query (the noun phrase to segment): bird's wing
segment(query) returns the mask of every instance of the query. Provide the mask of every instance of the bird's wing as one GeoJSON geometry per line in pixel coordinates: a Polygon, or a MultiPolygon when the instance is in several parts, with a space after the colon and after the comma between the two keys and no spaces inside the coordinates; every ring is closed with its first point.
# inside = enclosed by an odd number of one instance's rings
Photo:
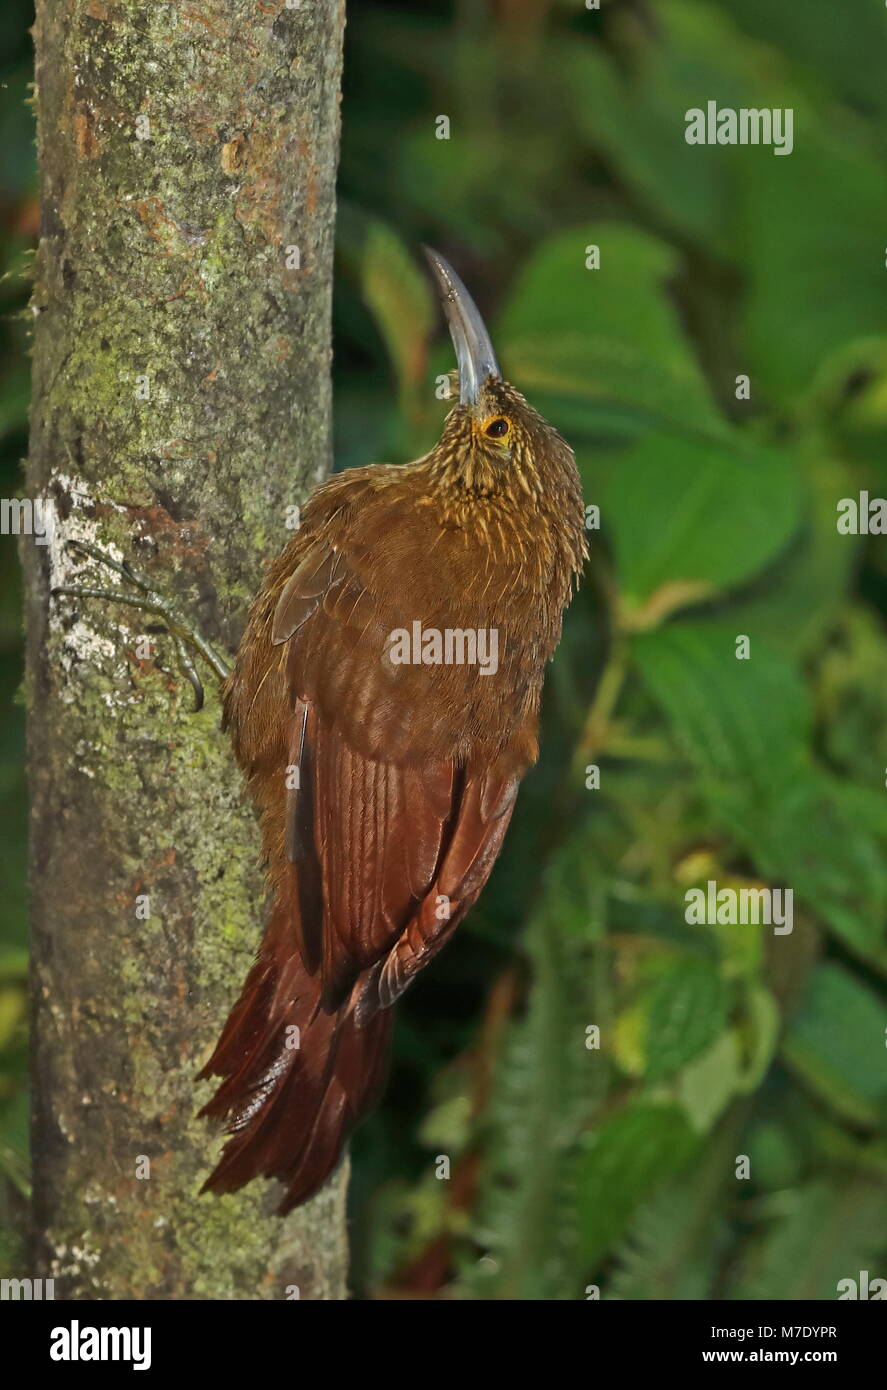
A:
{"type": "Polygon", "coordinates": [[[480,893],[496,859],[511,816],[519,779],[504,768],[495,767],[463,782],[450,822],[450,833],[439,862],[435,881],[418,906],[407,926],[363,983],[357,1005],[357,1017],[362,1023],[379,1008],[388,1008],[403,992],[417,973],[436,955],[480,893]]]}
{"type": "Polygon", "coordinates": [[[302,955],[309,972],[322,971],[322,1003],[327,1010],[338,1006],[364,971],[377,967],[361,989],[362,1013],[391,1003],[443,942],[480,892],[499,849],[519,778],[503,765],[474,774],[451,759],[423,758],[417,745],[417,688],[411,668],[393,666],[383,655],[396,618],[375,599],[341,553],[319,543],[312,546],[281,592],[273,620],[274,641],[289,644],[287,666],[293,715],[289,760],[299,768],[298,789],[290,791],[286,813],[286,849],[295,883],[302,955]],[[394,759],[375,755],[375,749],[397,749],[394,759]]]}
{"type": "Polygon", "coordinates": [[[447,939],[482,889],[501,844],[525,761],[504,755],[476,767],[451,740],[454,709],[436,686],[440,674],[427,667],[393,664],[385,655],[385,641],[415,597],[404,592],[386,609],[370,591],[351,556],[306,530],[288,559],[254,623],[225,692],[225,708],[240,761],[257,796],[274,902],[258,958],[201,1075],[224,1078],[202,1113],[227,1121],[230,1137],[206,1187],[231,1192],[260,1173],[286,1183],[281,1213],[309,1197],[327,1178],[351,1129],[382,1083],[391,1017],[388,1007],[447,939]]]}

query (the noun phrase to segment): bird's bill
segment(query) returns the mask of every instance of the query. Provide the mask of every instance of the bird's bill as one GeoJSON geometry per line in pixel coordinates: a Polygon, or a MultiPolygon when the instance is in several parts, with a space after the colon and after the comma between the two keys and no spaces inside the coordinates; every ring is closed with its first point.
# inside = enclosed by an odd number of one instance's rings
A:
{"type": "Polygon", "coordinates": [[[455,350],[459,372],[461,404],[475,405],[478,401],[482,387],[489,377],[499,378],[501,374],[488,332],[478,309],[463,282],[444,257],[429,247],[424,247],[425,252],[436,281],[455,350]]]}

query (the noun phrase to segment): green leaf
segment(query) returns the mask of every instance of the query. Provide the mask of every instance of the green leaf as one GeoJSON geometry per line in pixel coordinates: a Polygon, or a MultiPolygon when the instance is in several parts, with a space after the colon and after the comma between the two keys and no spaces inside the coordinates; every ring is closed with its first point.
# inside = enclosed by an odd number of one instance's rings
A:
{"type": "Polygon", "coordinates": [[[739,1033],[744,1045],[745,1056],[743,1069],[737,1088],[743,1093],[751,1093],[760,1085],[770,1065],[776,1048],[781,1020],[778,1006],[772,994],[762,986],[754,986],[747,993],[747,1014],[739,1033]]]}
{"type": "Polygon", "coordinates": [[[740,1048],[736,1030],[731,1030],[720,1035],[704,1053],[689,1064],[680,1075],[676,1093],[694,1129],[701,1133],[707,1132],[741,1088],[742,1078],[740,1048]]]}
{"type": "Polygon", "coordinates": [[[402,392],[408,395],[424,382],[428,339],[436,317],[429,279],[421,273],[399,238],[383,222],[349,205],[340,209],[337,232],[339,248],[345,262],[357,277],[361,293],[377,324],[390,356],[402,392]]]}
{"type": "Polygon", "coordinates": [[[750,660],[735,659],[735,630],[722,622],[674,624],[636,639],[633,653],[644,680],[667,714],[679,742],[700,774],[700,787],[716,822],[750,855],[763,878],[784,883],[856,953],[876,964],[887,963],[883,924],[887,908],[887,806],[867,800],[869,824],[861,824],[857,805],[867,789],[849,785],[814,765],[810,745],[810,712],[806,691],[791,663],[753,636],[750,660]]]}
{"type": "Polygon", "coordinates": [[[670,965],[656,980],[650,996],[647,1015],[646,1045],[647,1055],[646,1081],[653,1083],[673,1074],[709,1045],[725,1025],[727,1009],[727,990],[715,964],[705,958],[684,956],[670,965]]]}
{"type": "Polygon", "coordinates": [[[581,1257],[592,1269],[624,1231],[633,1211],[658,1186],[680,1170],[694,1151],[696,1139],[683,1111],[675,1105],[641,1102],[630,1106],[613,1116],[598,1131],[578,1164],[580,1240],[581,1257]]]}
{"type": "Polygon", "coordinates": [[[752,635],[750,660],[736,659],[737,628],[724,621],[680,622],[637,637],[633,645],[634,658],[650,690],[665,711],[685,752],[703,775],[710,791],[715,783],[728,783],[739,805],[751,799],[772,796],[780,781],[806,765],[806,742],[810,733],[811,719],[806,691],[791,663],[752,635]]]}
{"type": "MultiPolygon", "coordinates": [[[[764,877],[783,881],[856,954],[882,970],[887,968],[884,922],[887,909],[887,805],[873,793],[814,768],[789,779],[782,786],[772,785],[772,794],[755,819],[753,805],[744,806],[733,826],[764,877]],[[858,811],[863,800],[871,813],[877,807],[878,826],[863,823],[858,811]]],[[[714,796],[726,806],[728,798],[714,796]]]]}
{"type": "Polygon", "coordinates": [[[636,228],[606,222],[574,228],[551,237],[523,269],[498,325],[497,337],[506,374],[538,402],[547,395],[577,399],[584,403],[590,429],[598,407],[623,409],[649,421],[678,423],[692,431],[719,433],[723,428],[707,386],[692,355],[664,287],[676,270],[676,257],[668,247],[636,228]],[[601,265],[598,270],[586,269],[586,246],[600,245],[601,265]]]}
{"type": "Polygon", "coordinates": [[[598,859],[589,853],[589,831],[587,823],[583,818],[553,853],[545,869],[543,910],[552,921],[554,930],[590,940],[601,937],[604,929],[603,916],[603,887],[598,859]]]}
{"type": "Polygon", "coordinates": [[[724,590],[748,578],[785,547],[800,522],[801,492],[797,470],[785,453],[748,444],[738,435],[714,443],[660,432],[642,439],[614,465],[602,498],[602,520],[613,537],[620,584],[629,600],[639,604],[665,585],[698,583],[705,590],[724,590]]]}
{"type": "Polygon", "coordinates": [[[738,632],[753,632],[790,656],[806,652],[829,625],[844,601],[852,577],[859,545],[852,537],[839,534],[836,525],[836,501],[854,491],[843,463],[819,449],[800,460],[806,491],[802,528],[795,534],[788,552],[779,556],[761,584],[731,607],[738,632]]]}
{"type": "Polygon", "coordinates": [[[887,1126],[887,1005],[841,966],[824,962],[812,975],[798,1010],[791,1019],[782,1046],[782,1054],[789,1066],[837,1113],[854,1124],[887,1126]]]}
{"type": "Polygon", "coordinates": [[[821,362],[843,344],[883,333],[887,312],[887,274],[884,267],[884,191],[887,167],[866,148],[864,141],[850,139],[838,120],[819,126],[806,110],[795,114],[795,149],[790,156],[745,161],[747,179],[744,219],[744,257],[750,281],[744,318],[751,376],[761,375],[768,391],[783,403],[810,387],[821,362]]]}
{"type": "Polygon", "coordinates": [[[883,81],[887,68],[887,29],[881,7],[866,0],[843,0],[839,8],[832,0],[804,0],[802,24],[798,22],[798,10],[791,4],[780,4],[770,0],[714,0],[715,4],[729,12],[745,31],[778,47],[795,63],[809,67],[821,82],[825,78],[836,91],[868,112],[887,117],[887,87],[883,81]]]}
{"type": "Polygon", "coordinates": [[[749,103],[748,45],[743,46],[734,29],[724,18],[703,7],[660,3],[655,34],[641,26],[621,30],[618,62],[602,44],[571,41],[560,54],[563,77],[571,91],[579,131],[608,161],[655,223],[663,222],[675,233],[721,249],[730,242],[731,159],[735,152],[718,146],[689,146],[685,140],[685,113],[716,91],[722,104],[738,107],[749,103]]]}

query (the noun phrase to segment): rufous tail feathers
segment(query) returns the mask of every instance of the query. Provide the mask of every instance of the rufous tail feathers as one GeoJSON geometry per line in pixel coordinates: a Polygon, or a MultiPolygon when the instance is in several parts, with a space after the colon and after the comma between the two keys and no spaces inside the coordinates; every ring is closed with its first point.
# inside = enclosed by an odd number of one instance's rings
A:
{"type": "Polygon", "coordinates": [[[309,976],[293,943],[291,908],[279,902],[272,912],[259,954],[213,1053],[199,1077],[223,1076],[224,1080],[200,1114],[224,1121],[231,1136],[203,1189],[228,1194],[260,1175],[279,1179],[287,1189],[279,1209],[281,1216],[316,1193],[335,1167],[352,1128],[374,1100],[384,1080],[391,1023],[391,1012],[382,1008],[358,1023],[356,1005],[364,980],[359,977],[345,1002],[331,1012],[322,1008],[320,976],[309,976]]]}

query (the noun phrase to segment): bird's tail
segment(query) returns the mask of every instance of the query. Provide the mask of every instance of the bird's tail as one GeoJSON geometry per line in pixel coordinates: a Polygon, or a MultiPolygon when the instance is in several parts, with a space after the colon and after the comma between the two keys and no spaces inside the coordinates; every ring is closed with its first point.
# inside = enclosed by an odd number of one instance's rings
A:
{"type": "Polygon", "coordinates": [[[387,1009],[358,1024],[354,1005],[363,982],[360,978],[344,1003],[329,1013],[322,1007],[320,977],[308,974],[294,945],[292,918],[285,902],[274,907],[257,959],[211,1057],[199,1076],[225,1078],[201,1114],[224,1121],[231,1136],[203,1190],[233,1192],[258,1175],[277,1178],[287,1189],[279,1210],[283,1215],[318,1190],[335,1166],[352,1128],[373,1101],[384,1079],[391,1022],[387,1009]]]}

